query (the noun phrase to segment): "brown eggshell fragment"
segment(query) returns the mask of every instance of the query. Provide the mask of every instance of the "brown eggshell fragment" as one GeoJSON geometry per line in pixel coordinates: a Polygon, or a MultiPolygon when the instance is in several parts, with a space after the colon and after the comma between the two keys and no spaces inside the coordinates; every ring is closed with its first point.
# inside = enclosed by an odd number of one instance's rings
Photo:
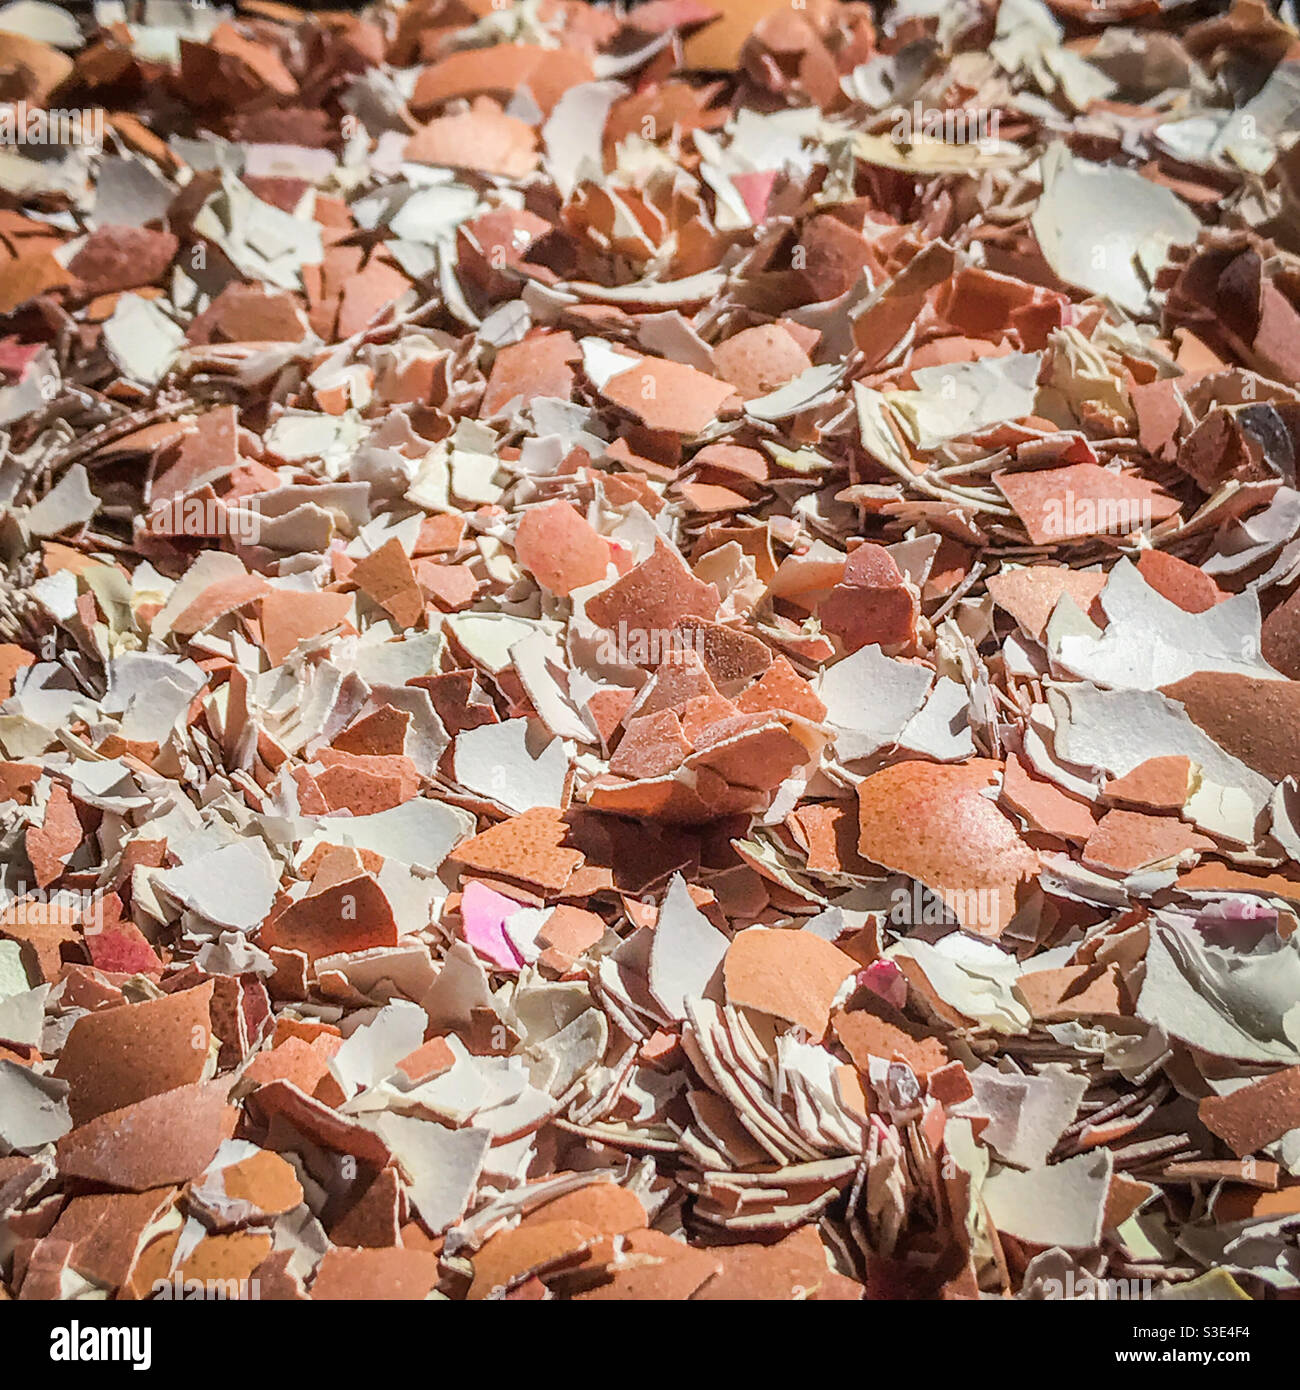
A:
{"type": "Polygon", "coordinates": [[[612,1182],[593,1182],[550,1200],[525,1217],[523,1225],[570,1220],[578,1222],[604,1235],[622,1235],[647,1226],[648,1218],[645,1207],[640,1198],[628,1188],[612,1182]]]}
{"type": "Polygon", "coordinates": [[[474,1256],[474,1279],[467,1296],[471,1302],[496,1294],[529,1277],[577,1259],[602,1236],[599,1231],[576,1220],[559,1218],[548,1220],[534,1220],[492,1236],[474,1256]]]}
{"type": "Polygon", "coordinates": [[[1036,1021],[1043,1023],[1058,1023],[1121,1015],[1127,1012],[1122,1001],[1116,969],[1113,965],[1104,967],[1084,965],[1033,971],[1021,976],[1016,986],[1036,1021]]]}
{"type": "Polygon", "coordinates": [[[674,710],[665,709],[652,714],[628,720],[623,737],[609,763],[609,772],[619,776],[635,779],[661,776],[679,767],[692,750],[692,746],[683,736],[680,722],[674,710]]]}
{"type": "Polygon", "coordinates": [[[51,1238],[71,1242],[73,1249],[68,1265],[90,1281],[114,1291],[127,1282],[140,1251],[146,1229],[173,1205],[178,1191],[171,1186],[136,1194],[106,1193],[75,1197],[64,1207],[50,1232],[51,1238]]]}
{"type": "Polygon", "coordinates": [[[537,166],[537,135],[529,125],[505,113],[491,101],[481,98],[467,111],[440,117],[419,128],[407,143],[404,157],[413,162],[462,168],[509,178],[522,178],[537,166]]]}
{"type": "Polygon", "coordinates": [[[1014,916],[1028,879],[1038,871],[1038,856],[1021,840],[1011,823],[981,789],[995,784],[1001,766],[990,760],[977,759],[955,767],[912,761],[895,764],[866,778],[858,787],[860,831],[858,849],[867,859],[917,879],[949,905],[967,930],[997,937],[1014,916]]]}
{"type": "Polygon", "coordinates": [[[573,48],[545,47],[539,44],[504,44],[482,49],[477,47],[454,51],[421,71],[410,104],[418,113],[454,98],[490,91],[507,99],[524,86],[546,114],[569,87],[593,80],[594,74],[589,57],[573,48]]]}
{"type": "Polygon", "coordinates": [[[1300,1125],[1300,1066],[1292,1066],[1221,1096],[1211,1096],[1199,1102],[1198,1113],[1202,1123],[1225,1142],[1239,1158],[1253,1154],[1300,1125]]]}
{"type": "Polygon", "coordinates": [[[6,699],[12,694],[16,677],[20,671],[35,664],[36,656],[14,643],[0,643],[0,699],[6,699]]]}
{"type": "Polygon", "coordinates": [[[605,399],[629,412],[650,429],[670,431],[685,436],[697,435],[714,422],[723,406],[735,393],[732,386],[685,364],[652,357],[644,357],[606,381],[600,392],[605,399]]]}
{"type": "Polygon", "coordinates": [[[818,611],[822,626],[839,638],[849,653],[872,643],[892,649],[915,641],[919,604],[916,594],[908,585],[893,559],[883,547],[869,542],[851,551],[845,564],[842,581],[836,584],[818,611]]]}
{"type": "Polygon", "coordinates": [[[311,1141],[340,1154],[349,1155],[378,1169],[387,1166],[392,1157],[388,1147],[375,1131],[338,1113],[329,1106],[306,1094],[291,1082],[276,1080],[258,1089],[251,1100],[250,1112],[264,1120],[283,1119],[311,1141]]]}
{"type": "Polygon", "coordinates": [[[472,870],[501,874],[552,891],[562,890],[583,860],[581,852],[561,845],[569,830],[558,811],[548,808],[536,808],[495,825],[457,846],[450,858],[472,870]]]}
{"type": "Polygon", "coordinates": [[[303,1201],[303,1190],[291,1165],[280,1155],[268,1150],[261,1151],[222,1170],[222,1178],[226,1194],[235,1201],[246,1202],[266,1216],[282,1214],[293,1210],[303,1201]]]}
{"type": "Polygon", "coordinates": [[[610,558],[609,545],[571,505],[558,501],[529,509],[524,515],[515,536],[515,550],[520,563],[543,587],[560,596],[566,596],[576,589],[598,582],[605,577],[610,558]]]}
{"type": "Polygon", "coordinates": [[[1116,809],[1106,813],[1083,848],[1082,862],[1091,867],[1114,872],[1131,873],[1215,848],[1215,841],[1197,834],[1190,827],[1171,817],[1149,816],[1136,812],[1116,809]]]}
{"type": "Polygon", "coordinates": [[[724,960],[724,983],[728,1002],[736,1006],[756,1009],[804,1028],[811,1038],[818,1039],[825,1033],[834,997],[846,978],[857,970],[857,963],[828,942],[808,931],[774,931],[755,926],[735,935],[724,960]]]}
{"type": "Polygon", "coordinates": [[[1177,755],[1165,755],[1145,760],[1124,776],[1107,780],[1103,786],[1103,796],[1109,801],[1139,806],[1152,811],[1181,811],[1199,780],[1194,764],[1188,758],[1177,755]]]}
{"type": "Polygon", "coordinates": [[[83,832],[74,803],[63,785],[56,782],[51,789],[43,820],[39,826],[29,826],[24,837],[24,847],[33,869],[38,887],[46,888],[63,874],[68,860],[81,843],[83,832]]]}
{"type": "Polygon", "coordinates": [[[495,356],[484,394],[481,409],[485,416],[496,415],[515,400],[529,401],[538,396],[567,400],[571,396],[575,379],[571,364],[581,360],[581,354],[571,334],[564,331],[526,337],[522,342],[502,347],[495,356]]]}
{"type": "Polygon", "coordinates": [[[1062,594],[1067,593],[1084,613],[1098,619],[1102,616],[1096,602],[1108,579],[1104,572],[1075,570],[1060,566],[1037,565],[1003,570],[987,578],[987,587],[996,604],[1010,614],[1029,637],[1041,642],[1049,618],[1062,594]]]}
{"type": "Polygon", "coordinates": [[[933,1072],[949,1065],[954,1059],[937,1031],[915,1023],[880,998],[873,995],[853,1000],[850,1008],[837,1011],[831,1020],[834,1033],[862,1075],[868,1075],[872,1056],[887,1061],[898,1059],[905,1062],[923,1084],[933,1072]]]}
{"type": "Polygon", "coordinates": [[[1295,734],[1300,725],[1300,681],[1261,679],[1234,673],[1203,671],[1162,688],[1162,693],[1183,704],[1189,717],[1223,749],[1273,781],[1300,776],[1300,741],[1295,734]]]}
{"type": "Polygon", "coordinates": [[[733,385],[746,400],[770,393],[806,371],[812,364],[806,352],[783,327],[774,323],[744,330],[727,339],[713,350],[718,375],[733,385]]]}
{"type": "Polygon", "coordinates": [[[1034,545],[1055,544],[1108,533],[1124,534],[1158,522],[1178,513],[1181,504],[1148,480],[1111,471],[1093,463],[1078,463],[1048,470],[1029,472],[995,472],[992,479],[1024,524],[1034,545]]]}
{"type": "Polygon", "coordinates": [[[785,1301],[806,1299],[813,1301],[856,1301],[864,1296],[864,1288],[855,1281],[833,1271],[827,1264],[826,1252],[814,1226],[806,1225],[771,1244],[745,1243],[730,1245],[717,1251],[723,1265],[722,1271],[693,1295],[696,1301],[785,1301]]]}
{"type": "Polygon", "coordinates": [[[736,708],[748,713],[770,710],[781,710],[801,716],[815,723],[825,718],[826,708],[807,683],[801,679],[785,657],[777,657],[759,679],[736,697],[736,708]]]}
{"type": "Polygon", "coordinates": [[[68,270],[78,279],[80,293],[88,298],[111,292],[130,290],[159,282],[170,267],[180,243],[172,232],[151,230],[147,228],[108,225],[97,227],[68,264],[68,270]]]}
{"type": "Polygon", "coordinates": [[[201,1173],[210,1163],[222,1141],[232,1136],[240,1112],[226,1101],[228,1085],[220,1080],[166,1091],[120,1109],[98,1115],[60,1139],[55,1148],[60,1174],[118,1189],[141,1192],[169,1184],[185,1182],[201,1173]]]}
{"type": "Polygon", "coordinates": [[[1262,651],[1265,658],[1273,667],[1292,680],[1300,680],[1300,589],[1296,589],[1267,616],[1262,627],[1262,651]]]}
{"type": "Polygon", "coordinates": [[[1226,597],[1209,575],[1199,568],[1163,551],[1144,549],[1138,557],[1137,568],[1143,579],[1160,594],[1189,613],[1201,613],[1215,606],[1226,597]]]}
{"type": "Polygon", "coordinates": [[[604,1267],[608,1280],[574,1295],[574,1301],[678,1301],[690,1298],[708,1279],[721,1272],[721,1262],[713,1252],[695,1248],[655,1230],[631,1231],[624,1241],[624,1255],[618,1262],[604,1267]]]}
{"type": "Polygon", "coordinates": [[[397,945],[398,934],[392,908],[378,883],[372,876],[364,874],[311,892],[294,902],[264,925],[262,939],[283,949],[302,951],[313,961],[319,956],[397,945]]]}
{"type": "Polygon", "coordinates": [[[426,1299],[438,1282],[438,1261],[436,1256],[425,1250],[394,1248],[354,1248],[335,1246],[330,1249],[321,1260],[311,1287],[311,1298],[317,1301],[409,1301],[426,1299]]]}
{"type": "Polygon", "coordinates": [[[1006,761],[1000,802],[1026,819],[1030,829],[1075,842],[1089,839],[1096,827],[1096,821],[1090,808],[1045,779],[1034,776],[1022,758],[1013,754],[1006,761]]]}
{"type": "Polygon", "coordinates": [[[70,1083],[69,1106],[74,1122],[80,1124],[152,1096],[200,1081],[206,1065],[211,1034],[210,1017],[213,984],[208,982],[167,997],[86,1014],[72,1026],[54,1074],[70,1083]]]}
{"type": "Polygon", "coordinates": [[[678,555],[662,541],[657,541],[654,553],[587,602],[587,616],[601,627],[627,635],[629,642],[638,634],[642,634],[648,648],[653,633],[657,647],[669,640],[667,636],[685,618],[696,617],[711,621],[716,616],[719,598],[716,586],[700,582],[685,566],[678,555]]]}
{"type": "Polygon", "coordinates": [[[368,1183],[360,1196],[330,1228],[330,1239],[339,1247],[360,1246],[375,1248],[394,1247],[400,1243],[399,1209],[401,1205],[402,1181],[396,1169],[388,1166],[382,1170],[368,1183]]]}
{"type": "Polygon", "coordinates": [[[293,651],[298,642],[318,636],[345,621],[352,610],[352,599],[348,594],[298,592],[285,589],[273,589],[263,598],[261,611],[262,639],[269,661],[278,666],[293,651]]]}
{"type": "Polygon", "coordinates": [[[376,551],[359,562],[351,571],[350,578],[366,594],[388,612],[400,628],[409,628],[417,623],[423,612],[423,599],[408,557],[399,540],[392,538],[376,551]]]}
{"type": "Polygon", "coordinates": [[[273,1237],[269,1232],[238,1231],[205,1236],[194,1248],[188,1257],[175,1268],[172,1278],[183,1288],[191,1281],[200,1288],[221,1287],[228,1290],[244,1288],[251,1292],[250,1280],[254,1271],[271,1252],[273,1237]]]}

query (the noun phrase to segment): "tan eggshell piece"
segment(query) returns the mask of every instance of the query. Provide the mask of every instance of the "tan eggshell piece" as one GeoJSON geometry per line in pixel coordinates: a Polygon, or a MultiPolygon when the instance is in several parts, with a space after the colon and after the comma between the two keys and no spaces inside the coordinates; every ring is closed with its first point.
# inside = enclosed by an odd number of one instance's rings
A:
{"type": "Polygon", "coordinates": [[[859,851],[869,860],[913,877],[937,894],[960,916],[963,925],[979,934],[997,936],[1014,916],[1023,887],[1038,870],[1038,855],[1022,841],[1009,820],[981,790],[996,783],[1000,764],[978,758],[962,765],[948,766],[915,761],[897,763],[866,778],[859,786],[859,851]],[[979,889],[993,896],[980,899],[979,889]]]}
{"type": "Polygon", "coordinates": [[[575,508],[564,502],[555,501],[530,509],[524,514],[515,536],[515,551],[520,564],[532,574],[543,587],[556,594],[566,596],[574,590],[599,581],[605,577],[610,558],[609,545],[575,508]]]}
{"type": "Polygon", "coordinates": [[[728,948],[723,968],[727,1000],[732,1005],[756,1009],[804,1028],[812,1039],[819,1039],[826,1031],[833,999],[846,978],[857,970],[857,963],[828,942],[808,931],[773,931],[761,927],[753,927],[739,933],[728,948]]]}
{"type": "Polygon", "coordinates": [[[1300,777],[1300,741],[1295,734],[1300,725],[1300,681],[1261,679],[1234,673],[1203,671],[1162,688],[1161,693],[1180,702],[1193,722],[1224,750],[1275,782],[1287,777],[1300,777]]]}
{"type": "Polygon", "coordinates": [[[1177,514],[1181,508],[1179,502],[1145,479],[1113,472],[1091,462],[1031,472],[995,472],[992,479],[1024,524],[1034,545],[1054,544],[1119,530],[1124,533],[1177,514]]]}
{"type": "Polygon", "coordinates": [[[1239,1158],[1254,1153],[1300,1125],[1300,1066],[1292,1066],[1222,1096],[1211,1096],[1199,1102],[1198,1113],[1202,1123],[1225,1142],[1239,1158]]]}
{"type": "Polygon", "coordinates": [[[409,1301],[426,1299],[438,1281],[438,1261],[436,1255],[424,1250],[396,1248],[352,1248],[335,1246],[328,1251],[319,1263],[310,1296],[316,1301],[409,1301]]]}
{"type": "Polygon", "coordinates": [[[986,586],[995,603],[1010,614],[1029,637],[1041,642],[1049,618],[1062,594],[1067,592],[1083,612],[1099,620],[1103,616],[1096,602],[1106,583],[1107,575],[1101,571],[1072,570],[1064,566],[1035,565],[1016,569],[1005,569],[987,579],[986,586]]]}
{"type": "Polygon", "coordinates": [[[1178,755],[1166,755],[1145,760],[1125,775],[1105,781],[1102,791],[1106,800],[1139,806],[1152,811],[1180,811],[1196,785],[1195,767],[1188,758],[1178,755]]]}
{"type": "Polygon", "coordinates": [[[724,404],[736,394],[733,386],[685,364],[658,358],[644,357],[605,382],[600,393],[610,402],[628,411],[651,429],[671,431],[686,436],[697,435],[715,421],[724,404]]]}
{"type": "Polygon", "coordinates": [[[56,1158],[61,1175],[137,1192],[195,1178],[209,1165],[222,1141],[232,1136],[240,1112],[226,1103],[227,1083],[219,1081],[176,1088],[93,1118],[57,1141],[56,1158]]]}
{"type": "Polygon", "coordinates": [[[81,1016],[71,1029],[54,1074],[70,1083],[69,1107],[75,1124],[80,1124],[152,1096],[200,1081],[207,1063],[213,983],[208,982],[163,998],[94,1012],[81,1016]]]}

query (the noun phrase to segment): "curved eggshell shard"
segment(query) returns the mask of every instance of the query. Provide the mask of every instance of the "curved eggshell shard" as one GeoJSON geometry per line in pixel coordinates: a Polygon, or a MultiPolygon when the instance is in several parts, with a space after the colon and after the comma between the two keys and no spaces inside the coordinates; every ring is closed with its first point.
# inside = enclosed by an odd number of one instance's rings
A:
{"type": "Polygon", "coordinates": [[[963,926],[984,936],[999,936],[1016,912],[1027,881],[1038,870],[1038,856],[1020,837],[1011,822],[982,791],[996,785],[1002,764],[980,758],[954,767],[914,761],[896,764],[868,777],[859,786],[859,852],[874,862],[916,879],[942,899],[957,915],[963,926]]]}
{"type": "Polygon", "coordinates": [[[832,1003],[843,981],[857,970],[857,962],[814,933],[753,927],[737,934],[727,952],[722,971],[727,1000],[732,1005],[760,1010],[784,1021],[802,1026],[814,1040],[822,1037],[828,1025],[832,1003]]]}

